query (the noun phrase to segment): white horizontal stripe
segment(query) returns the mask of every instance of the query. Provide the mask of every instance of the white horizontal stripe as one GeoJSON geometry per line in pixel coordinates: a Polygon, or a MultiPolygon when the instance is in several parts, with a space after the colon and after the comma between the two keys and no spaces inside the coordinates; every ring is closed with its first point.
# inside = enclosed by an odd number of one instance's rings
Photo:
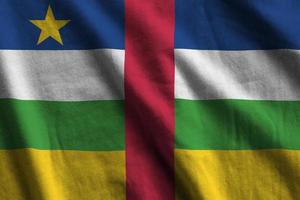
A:
{"type": "Polygon", "coordinates": [[[195,50],[175,49],[175,56],[176,67],[175,76],[175,94],[176,98],[189,99],[239,99],[292,100],[300,100],[300,50],[262,50],[240,51],[213,51],[195,50]]]}
{"type": "Polygon", "coordinates": [[[73,101],[88,100],[103,100],[124,99],[124,93],[123,85],[124,79],[124,50],[100,49],[102,50],[83,50],[61,51],[46,51],[0,50],[0,98],[8,98],[25,99],[73,101]]]}

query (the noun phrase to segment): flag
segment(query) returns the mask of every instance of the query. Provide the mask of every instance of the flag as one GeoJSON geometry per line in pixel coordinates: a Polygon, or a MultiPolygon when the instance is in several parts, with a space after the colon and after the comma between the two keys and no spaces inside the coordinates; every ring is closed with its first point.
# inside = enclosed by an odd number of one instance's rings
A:
{"type": "Polygon", "coordinates": [[[185,200],[298,199],[300,176],[300,51],[300,2],[293,0],[254,0],[250,1],[230,0],[73,0],[66,1],[56,0],[39,1],[30,0],[0,0],[0,199],[28,200],[78,200],[123,200],[185,200]]]}

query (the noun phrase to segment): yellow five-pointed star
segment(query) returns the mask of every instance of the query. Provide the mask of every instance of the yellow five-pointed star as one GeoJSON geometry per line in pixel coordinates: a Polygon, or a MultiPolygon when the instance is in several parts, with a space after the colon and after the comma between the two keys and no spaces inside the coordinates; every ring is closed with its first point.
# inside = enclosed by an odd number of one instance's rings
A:
{"type": "Polygon", "coordinates": [[[40,29],[41,29],[41,32],[37,43],[38,45],[48,38],[51,37],[62,45],[63,45],[63,43],[59,30],[64,27],[64,26],[70,22],[70,20],[56,20],[53,13],[51,6],[49,5],[45,19],[46,20],[30,20],[31,24],[32,23],[40,29]]]}

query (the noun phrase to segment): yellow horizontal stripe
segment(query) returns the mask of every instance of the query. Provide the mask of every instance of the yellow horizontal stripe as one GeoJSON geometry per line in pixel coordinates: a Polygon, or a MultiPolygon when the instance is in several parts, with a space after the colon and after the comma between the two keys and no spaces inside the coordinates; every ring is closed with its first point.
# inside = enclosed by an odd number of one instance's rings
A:
{"type": "Polygon", "coordinates": [[[104,199],[115,200],[125,199],[125,155],[124,151],[87,152],[75,151],[51,151],[27,149],[22,149],[18,150],[0,150],[0,199],[29,200],[78,200],[91,200],[104,199]]]}
{"type": "Polygon", "coordinates": [[[178,200],[195,200],[199,199],[210,200],[264,200],[268,199],[277,200],[281,200],[298,199],[300,192],[300,151],[286,150],[229,150],[225,151],[211,150],[175,150],[176,160],[176,195],[178,200]]]}

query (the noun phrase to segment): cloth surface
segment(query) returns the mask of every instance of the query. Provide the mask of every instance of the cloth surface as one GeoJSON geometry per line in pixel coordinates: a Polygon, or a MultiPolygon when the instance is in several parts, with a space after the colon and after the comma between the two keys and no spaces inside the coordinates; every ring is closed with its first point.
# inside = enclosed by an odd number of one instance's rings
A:
{"type": "Polygon", "coordinates": [[[300,18],[300,0],[150,0],[49,0],[0,0],[0,200],[162,200],[297,200],[300,192],[300,18]]]}

